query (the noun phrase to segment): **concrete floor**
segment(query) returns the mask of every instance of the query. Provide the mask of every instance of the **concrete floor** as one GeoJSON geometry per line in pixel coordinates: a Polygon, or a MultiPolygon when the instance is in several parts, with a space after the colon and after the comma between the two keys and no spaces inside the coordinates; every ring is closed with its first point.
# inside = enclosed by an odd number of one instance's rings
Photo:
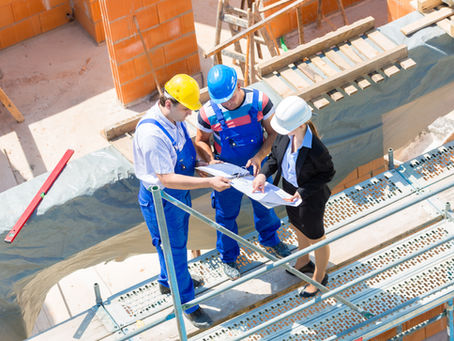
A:
{"type": "MultiPolygon", "coordinates": [[[[116,98],[105,44],[97,45],[78,23],[73,22],[0,51],[0,85],[25,117],[25,122],[17,124],[4,107],[0,107],[0,192],[52,169],[68,148],[74,149],[76,158],[109,145],[100,133],[103,128],[144,111],[151,105],[150,98],[128,108],[123,108],[116,98]]],[[[91,284],[85,284],[87,277],[101,282],[113,293],[152,276],[156,273],[156,255],[148,254],[129,258],[123,262],[104,264],[72,274],[63,280],[50,291],[35,328],[37,332],[56,324],[94,305],[91,284]],[[124,276],[126,268],[129,276],[124,276]]],[[[193,0],[196,33],[200,52],[213,46],[217,0],[193,0]]],[[[372,14],[376,21],[376,27],[387,23],[387,9],[385,0],[366,0],[347,9],[347,16],[350,23],[372,14]]],[[[314,24],[305,26],[305,36],[306,42],[343,25],[341,15],[337,13],[328,17],[319,31],[314,24]]],[[[291,48],[297,44],[297,33],[286,35],[286,44],[291,48]]],[[[201,58],[202,71],[205,76],[213,61],[201,58]]],[[[227,30],[223,30],[221,41],[229,37],[227,30]]],[[[232,60],[224,58],[225,64],[232,65],[232,60]]],[[[444,336],[433,340],[445,340],[444,336]]]]}

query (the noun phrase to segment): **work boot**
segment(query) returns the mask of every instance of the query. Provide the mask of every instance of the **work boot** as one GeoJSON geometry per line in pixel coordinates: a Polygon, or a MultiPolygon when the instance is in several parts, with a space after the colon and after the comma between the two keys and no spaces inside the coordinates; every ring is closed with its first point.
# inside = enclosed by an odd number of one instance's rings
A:
{"type": "Polygon", "coordinates": [[[271,247],[278,258],[284,258],[292,254],[289,248],[286,244],[281,241],[278,244],[273,247],[271,247]]]}
{"type": "MultiPolygon", "coordinates": [[[[202,277],[194,274],[195,275],[191,275],[194,287],[195,288],[201,287],[204,283],[204,281],[202,277]]],[[[170,294],[170,288],[165,286],[160,283],[159,284],[159,290],[161,294],[170,294]]]]}
{"type": "Polygon", "coordinates": [[[234,280],[238,279],[240,277],[240,273],[238,268],[235,262],[230,262],[232,263],[223,263],[223,269],[225,274],[229,279],[234,280]]]}
{"type": "Polygon", "coordinates": [[[196,327],[200,329],[205,329],[210,327],[213,323],[212,319],[209,316],[200,306],[198,309],[193,312],[188,314],[184,313],[185,317],[196,327]]]}

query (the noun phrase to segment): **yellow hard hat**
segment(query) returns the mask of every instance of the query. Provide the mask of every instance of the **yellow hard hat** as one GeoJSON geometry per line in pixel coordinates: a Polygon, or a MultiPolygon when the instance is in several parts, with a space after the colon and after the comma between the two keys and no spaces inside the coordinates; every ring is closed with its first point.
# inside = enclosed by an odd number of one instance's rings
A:
{"type": "Polygon", "coordinates": [[[202,106],[199,100],[200,98],[200,90],[198,84],[195,79],[190,76],[186,74],[177,74],[168,81],[165,85],[165,89],[169,95],[170,95],[181,104],[191,110],[199,110],[202,106]]]}

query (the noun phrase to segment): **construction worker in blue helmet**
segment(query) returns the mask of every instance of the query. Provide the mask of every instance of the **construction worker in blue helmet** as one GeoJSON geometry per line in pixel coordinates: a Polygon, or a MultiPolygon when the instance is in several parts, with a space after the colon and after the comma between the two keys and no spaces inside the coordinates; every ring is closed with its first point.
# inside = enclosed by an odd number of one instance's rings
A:
{"type": "MultiPolygon", "coordinates": [[[[198,110],[201,106],[199,99],[200,94],[197,82],[190,76],[183,74],[178,74],[166,83],[164,93],[156,104],[149,109],[137,125],[133,142],[133,150],[135,174],[140,181],[140,187],[138,199],[142,213],[152,238],[152,243],[156,247],[160,263],[160,274],[158,279],[160,294],[170,294],[169,283],[152,194],[150,190],[153,186],[158,186],[167,193],[187,205],[191,207],[190,189],[210,187],[217,191],[222,191],[230,187],[229,180],[221,177],[204,178],[198,177],[193,177],[197,159],[195,149],[187,131],[186,125],[184,121],[194,110],[198,110]]],[[[191,276],[188,270],[187,249],[189,214],[170,203],[164,200],[163,205],[181,302],[185,303],[194,299],[194,288],[203,284],[202,277],[191,276]]],[[[197,305],[185,310],[185,315],[197,328],[208,328],[212,323],[211,318],[197,305]]]]}
{"type": "MultiPolygon", "coordinates": [[[[233,68],[223,65],[215,65],[208,71],[207,82],[210,99],[199,111],[195,144],[198,153],[207,163],[227,162],[247,168],[253,176],[257,175],[266,157],[270,152],[276,133],[269,124],[274,112],[274,106],[266,94],[258,90],[250,88],[243,88],[239,86],[236,72],[233,68]],[[213,136],[214,152],[212,151],[210,141],[213,136]]],[[[266,208],[258,202],[251,199],[254,213],[255,227],[259,234],[259,242],[264,246],[270,247],[278,257],[285,257],[291,255],[288,246],[279,240],[277,231],[281,224],[274,210],[266,208]]],[[[212,196],[212,204],[216,211],[215,217],[216,222],[233,232],[238,234],[238,226],[236,221],[241,205],[242,193],[232,187],[222,192],[214,190],[212,196]]],[[[240,277],[240,270],[236,261],[240,252],[238,242],[218,231],[217,236],[217,247],[222,261],[225,274],[232,280],[240,277]]]]}

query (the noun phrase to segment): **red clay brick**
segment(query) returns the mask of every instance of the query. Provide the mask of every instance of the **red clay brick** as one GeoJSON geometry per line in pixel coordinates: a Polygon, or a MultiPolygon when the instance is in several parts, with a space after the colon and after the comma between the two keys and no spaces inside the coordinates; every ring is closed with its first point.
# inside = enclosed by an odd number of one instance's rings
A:
{"type": "Polygon", "coordinates": [[[17,23],[13,26],[15,33],[17,41],[18,42],[19,42],[34,36],[40,33],[41,31],[40,27],[39,16],[34,16],[32,17],[24,20],[18,23],[17,23]]]}
{"type": "Polygon", "coordinates": [[[382,173],[386,171],[386,169],[383,165],[381,168],[374,169],[372,172],[372,176],[375,176],[382,173]]]}
{"type": "MultiPolygon", "coordinates": [[[[150,72],[151,71],[149,63],[147,58],[145,54],[143,54],[134,59],[135,67],[135,68],[137,75],[142,75],[150,72]]],[[[151,54],[150,55],[152,62],[153,67],[155,70],[159,68],[164,65],[165,65],[165,61],[164,48],[158,48],[149,53],[151,54]]]]}
{"type": "Polygon", "coordinates": [[[129,61],[119,64],[117,69],[118,71],[118,79],[121,85],[132,80],[138,76],[135,70],[135,67],[134,60],[129,60],[129,61]]]}
{"type": "Polygon", "coordinates": [[[396,328],[393,328],[369,340],[374,341],[386,341],[390,338],[391,338],[396,335],[396,328]]]}
{"type": "Polygon", "coordinates": [[[14,16],[15,21],[19,21],[25,18],[29,17],[46,10],[41,0],[15,0],[12,4],[12,8],[14,16]]]}
{"type": "Polygon", "coordinates": [[[97,43],[100,43],[105,40],[105,37],[104,26],[102,22],[103,21],[99,21],[95,23],[95,35],[94,37],[97,43]]]}
{"type": "Polygon", "coordinates": [[[159,17],[160,24],[170,19],[179,15],[192,9],[192,4],[190,0],[163,0],[157,4],[157,8],[159,17]]]}
{"type": "Polygon", "coordinates": [[[114,43],[122,39],[129,37],[134,34],[132,18],[131,16],[127,16],[127,17],[120,19],[117,20],[109,24],[110,28],[110,38],[114,43]]]}
{"type": "Polygon", "coordinates": [[[179,17],[182,30],[182,34],[190,32],[195,32],[194,19],[193,13],[191,10],[191,12],[179,17]]]}
{"type": "Polygon", "coordinates": [[[121,91],[123,99],[122,103],[125,105],[144,97],[150,94],[156,87],[152,75],[148,75],[143,77],[136,79],[126,84],[121,86],[121,91]]]}
{"type": "Polygon", "coordinates": [[[151,27],[155,26],[159,24],[158,15],[156,5],[154,5],[137,11],[136,14],[137,20],[141,31],[143,31],[151,27]]]}
{"type": "Polygon", "coordinates": [[[129,1],[119,0],[99,0],[105,3],[106,15],[109,22],[132,13],[132,12],[134,8],[133,3],[129,1]]]}
{"type": "Polygon", "coordinates": [[[161,1],[162,0],[142,0],[143,6],[144,7],[155,4],[161,1]]]}
{"type": "Polygon", "coordinates": [[[12,3],[14,1],[12,0],[0,0],[0,7],[8,5],[12,3]]]}
{"type": "Polygon", "coordinates": [[[174,41],[166,45],[165,46],[165,55],[167,64],[172,62],[176,60],[189,55],[193,53],[193,52],[197,52],[198,48],[195,34],[190,34],[174,41]]]}
{"type": "Polygon", "coordinates": [[[196,73],[201,71],[199,56],[197,51],[192,55],[191,55],[186,59],[187,69],[187,73],[190,75],[192,75],[196,73]]]}
{"type": "Polygon", "coordinates": [[[15,28],[14,26],[10,26],[1,30],[0,31],[0,48],[5,48],[10,46],[13,45],[18,42],[15,32],[15,28]]]}
{"type": "Polygon", "coordinates": [[[137,35],[126,40],[121,41],[113,45],[114,57],[117,63],[120,63],[124,61],[132,58],[143,52],[143,47],[141,42],[137,35]]]}
{"type": "Polygon", "coordinates": [[[99,1],[94,1],[89,4],[90,8],[91,19],[95,22],[100,21],[101,19],[101,12],[100,8],[99,1]]]}
{"type": "Polygon", "coordinates": [[[146,32],[144,32],[144,38],[146,42],[147,47],[151,48],[178,38],[185,33],[182,30],[181,23],[178,17],[177,19],[172,20],[153,28],[146,32]]]}
{"type": "Polygon", "coordinates": [[[57,27],[62,25],[68,22],[67,14],[72,12],[69,4],[64,4],[47,11],[39,14],[40,23],[41,23],[42,32],[46,32],[57,27]]]}
{"type": "Polygon", "coordinates": [[[12,9],[10,4],[8,4],[0,7],[0,28],[2,28],[11,24],[14,22],[14,18],[12,9]]]}

